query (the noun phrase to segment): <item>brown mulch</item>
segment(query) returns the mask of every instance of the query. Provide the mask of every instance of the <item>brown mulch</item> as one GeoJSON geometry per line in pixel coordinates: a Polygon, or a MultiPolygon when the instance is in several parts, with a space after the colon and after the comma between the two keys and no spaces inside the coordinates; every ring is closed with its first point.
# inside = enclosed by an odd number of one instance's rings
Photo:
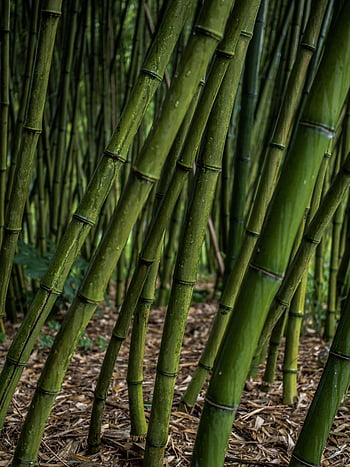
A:
{"type": "MultiPolygon", "coordinates": [[[[74,355],[61,392],[56,402],[41,445],[38,466],[140,466],[144,443],[132,440],[129,435],[130,428],[127,391],[125,377],[127,368],[128,342],[122,347],[114,374],[106,407],[105,420],[103,427],[103,442],[99,454],[87,455],[86,444],[94,388],[104,353],[101,349],[104,339],[108,339],[114,324],[116,314],[106,307],[103,314],[96,313],[86,332],[91,344],[91,349],[79,348],[74,355]]],[[[287,466],[295,441],[323,369],[319,356],[325,349],[325,344],[312,333],[301,341],[299,373],[299,399],[295,408],[282,405],[281,393],[282,389],[280,370],[270,393],[261,392],[259,382],[261,375],[247,382],[232,432],[225,465],[248,467],[267,466],[287,466]]],[[[175,391],[174,406],[165,460],[165,466],[189,466],[191,454],[203,401],[203,392],[191,415],[175,411],[199,358],[207,335],[208,326],[217,306],[214,302],[191,306],[186,333],[180,371],[175,391]]],[[[0,438],[0,467],[9,465],[16,441],[48,349],[42,346],[44,340],[41,336],[28,366],[25,370],[15,394],[6,423],[0,438]]],[[[323,455],[322,466],[350,467],[350,400],[346,399],[339,410],[323,455]]],[[[146,409],[149,413],[157,355],[165,309],[152,309],[145,359],[145,374],[144,393],[146,409]]],[[[4,359],[9,343],[1,344],[0,361],[4,359]]],[[[46,326],[43,332],[49,335],[55,332],[46,326]]],[[[8,331],[13,334],[16,328],[12,328],[8,331]]]]}

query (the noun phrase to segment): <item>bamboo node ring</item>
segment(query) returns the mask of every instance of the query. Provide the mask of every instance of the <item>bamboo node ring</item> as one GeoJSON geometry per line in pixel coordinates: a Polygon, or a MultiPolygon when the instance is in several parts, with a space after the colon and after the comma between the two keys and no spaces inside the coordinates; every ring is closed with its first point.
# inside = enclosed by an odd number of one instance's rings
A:
{"type": "Polygon", "coordinates": [[[285,145],[280,143],[274,142],[270,142],[270,146],[281,150],[282,151],[284,151],[286,147],[285,145]]]}
{"type": "Polygon", "coordinates": [[[321,240],[316,239],[311,237],[306,236],[304,237],[305,241],[307,241],[309,243],[316,244],[316,245],[320,244],[321,240]]]}
{"type": "Polygon", "coordinates": [[[49,293],[49,294],[60,295],[62,294],[62,290],[56,289],[52,287],[48,286],[45,284],[41,282],[40,284],[40,288],[45,291],[49,293]]]}
{"type": "Polygon", "coordinates": [[[131,381],[127,379],[128,386],[129,385],[133,385],[138,386],[136,385],[141,385],[143,384],[143,380],[133,381],[131,381]]]}
{"type": "Polygon", "coordinates": [[[195,287],[194,286],[196,282],[194,281],[189,281],[178,279],[174,279],[174,283],[175,282],[178,284],[191,287],[195,287]]]}
{"type": "Polygon", "coordinates": [[[29,132],[35,134],[40,134],[42,133],[42,129],[40,128],[35,128],[28,126],[24,125],[23,128],[24,129],[29,132]]]}
{"type": "Polygon", "coordinates": [[[142,67],[141,72],[154,78],[161,82],[163,81],[163,76],[160,75],[160,74],[153,70],[145,68],[143,68],[142,67]]]}
{"type": "Polygon", "coordinates": [[[139,301],[142,303],[147,304],[152,304],[154,300],[155,299],[150,298],[140,297],[139,301]]]}
{"type": "Polygon", "coordinates": [[[177,166],[181,169],[187,172],[191,171],[193,169],[193,165],[189,165],[185,164],[178,160],[177,161],[177,166]]]}
{"type": "Polygon", "coordinates": [[[301,459],[293,453],[292,455],[292,459],[293,458],[298,462],[299,462],[304,465],[308,467],[318,467],[318,464],[310,463],[306,461],[301,459]]]}
{"type": "Polygon", "coordinates": [[[222,49],[216,49],[216,55],[227,59],[232,59],[235,55],[235,53],[231,51],[227,51],[222,49]]]}
{"type": "Polygon", "coordinates": [[[28,362],[23,362],[13,359],[9,356],[7,356],[6,359],[7,362],[14,366],[19,367],[26,367],[27,363],[28,362]]]}
{"type": "Polygon", "coordinates": [[[57,16],[57,17],[61,16],[61,11],[57,10],[43,9],[40,11],[45,14],[47,14],[53,16],[57,16]]]}
{"type": "Polygon", "coordinates": [[[303,48],[307,50],[310,50],[311,52],[315,52],[316,48],[316,47],[312,45],[305,42],[301,42],[300,45],[303,48]]]}
{"type": "Polygon", "coordinates": [[[145,264],[146,266],[150,266],[157,260],[155,259],[149,259],[145,258],[140,255],[139,257],[139,261],[143,264],[145,264]]]}
{"type": "Polygon", "coordinates": [[[256,270],[262,274],[275,280],[280,282],[283,280],[284,276],[273,272],[255,265],[252,263],[250,263],[249,266],[252,269],[256,270]]]}
{"type": "Polygon", "coordinates": [[[168,372],[161,370],[157,367],[157,373],[163,376],[171,378],[176,378],[178,373],[179,372],[168,372]]]}
{"type": "Polygon", "coordinates": [[[233,307],[232,306],[228,306],[223,304],[219,304],[219,310],[222,315],[226,315],[227,314],[233,310],[233,307]]]}
{"type": "Polygon", "coordinates": [[[289,307],[290,305],[290,301],[284,299],[279,297],[280,296],[276,295],[275,298],[276,301],[281,305],[285,307],[289,307]]]}
{"type": "Polygon", "coordinates": [[[106,150],[104,150],[103,154],[107,157],[112,159],[115,160],[122,161],[120,162],[124,163],[126,162],[126,158],[122,157],[122,155],[117,153],[114,153],[110,151],[106,150]]]}
{"type": "Polygon", "coordinates": [[[221,41],[223,37],[223,35],[214,30],[208,28],[200,25],[196,25],[194,29],[196,33],[199,33],[212,38],[218,41],[221,41]]]}
{"type": "Polygon", "coordinates": [[[303,318],[304,314],[303,316],[303,313],[293,312],[294,311],[289,311],[289,316],[297,318],[303,318]]]}
{"type": "Polygon", "coordinates": [[[222,168],[221,167],[213,166],[206,164],[200,163],[202,162],[197,162],[197,167],[201,169],[207,170],[215,172],[219,172],[219,174],[222,170],[222,168]]]}
{"type": "Polygon", "coordinates": [[[142,172],[135,168],[132,168],[132,171],[135,176],[141,180],[143,180],[149,183],[153,183],[157,182],[159,178],[148,175],[142,172]]]}
{"type": "Polygon", "coordinates": [[[54,396],[55,396],[60,393],[60,390],[49,390],[42,387],[38,385],[36,390],[41,393],[45,395],[54,396]]]}
{"type": "Polygon", "coordinates": [[[336,351],[332,350],[330,350],[329,353],[330,354],[340,359],[347,360],[345,361],[350,361],[350,355],[346,355],[336,351]]]}
{"type": "Polygon", "coordinates": [[[76,213],[72,215],[72,217],[80,222],[84,223],[85,224],[89,224],[87,225],[93,226],[95,225],[95,221],[91,219],[76,213]]]}
{"type": "Polygon", "coordinates": [[[205,364],[200,361],[198,364],[198,366],[199,366],[204,369],[208,371],[209,373],[212,369],[212,366],[205,365],[205,364]]]}
{"type": "Polygon", "coordinates": [[[319,123],[306,121],[301,121],[298,123],[302,126],[303,126],[314,129],[326,134],[327,135],[331,138],[332,138],[336,135],[335,134],[334,130],[326,126],[319,123]]]}
{"type": "Polygon", "coordinates": [[[253,237],[258,238],[260,237],[260,232],[256,232],[247,228],[246,230],[246,234],[253,237]]]}
{"type": "Polygon", "coordinates": [[[233,406],[224,405],[222,404],[216,403],[212,401],[206,396],[205,398],[205,402],[209,405],[219,409],[231,412],[235,412],[236,411],[238,406],[237,405],[233,406]]]}
{"type": "Polygon", "coordinates": [[[78,291],[77,295],[81,301],[85,302],[85,303],[97,305],[104,299],[97,299],[89,298],[81,294],[83,293],[79,292],[78,291]]]}
{"type": "Polygon", "coordinates": [[[4,229],[6,231],[13,234],[19,234],[22,230],[22,229],[20,226],[19,228],[13,227],[9,227],[5,226],[4,229]]]}

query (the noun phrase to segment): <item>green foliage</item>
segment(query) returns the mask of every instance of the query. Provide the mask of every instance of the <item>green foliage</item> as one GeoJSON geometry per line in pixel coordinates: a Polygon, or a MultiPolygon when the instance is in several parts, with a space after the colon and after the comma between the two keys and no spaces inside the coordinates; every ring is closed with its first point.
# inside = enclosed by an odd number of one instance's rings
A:
{"type": "MultiPolygon", "coordinates": [[[[62,325],[55,319],[48,321],[47,325],[48,329],[48,333],[40,332],[39,337],[39,347],[44,348],[51,348],[54,341],[54,337],[59,330],[62,325]]],[[[107,345],[107,340],[101,336],[97,336],[96,339],[91,339],[84,331],[79,341],[78,346],[80,349],[87,350],[91,350],[94,344],[96,346],[102,351],[106,350],[107,345]]]]}
{"type": "MultiPolygon", "coordinates": [[[[47,243],[48,247],[48,251],[43,254],[40,253],[38,249],[33,246],[22,241],[18,242],[19,251],[15,256],[15,263],[18,264],[23,265],[25,275],[31,279],[40,279],[45,273],[56,250],[56,246],[52,241],[48,240],[47,243]]],[[[87,263],[85,259],[81,257],[78,257],[68,277],[64,286],[62,295],[59,299],[58,306],[62,306],[66,308],[68,303],[72,302],[81,280],[87,268],[87,263]]]]}
{"type": "Polygon", "coordinates": [[[207,289],[195,289],[192,296],[192,302],[195,303],[201,303],[205,302],[205,299],[210,295],[210,291],[207,289]]]}

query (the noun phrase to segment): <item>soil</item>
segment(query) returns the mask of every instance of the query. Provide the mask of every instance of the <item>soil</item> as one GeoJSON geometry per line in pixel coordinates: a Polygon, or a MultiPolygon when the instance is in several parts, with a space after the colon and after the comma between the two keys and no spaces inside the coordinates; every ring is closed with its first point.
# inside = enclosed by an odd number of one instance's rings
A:
{"type": "MultiPolygon", "coordinates": [[[[106,406],[101,449],[96,455],[87,454],[87,436],[94,389],[104,354],[103,348],[108,340],[116,318],[115,311],[106,306],[96,314],[87,329],[85,340],[74,355],[62,389],[48,423],[40,450],[37,466],[142,466],[143,441],[131,439],[126,380],[128,349],[128,339],[121,350],[114,373],[106,406]]],[[[325,343],[312,331],[301,339],[298,377],[299,385],[299,397],[296,406],[285,406],[282,402],[281,360],[282,348],[276,378],[269,394],[260,390],[262,368],[256,379],[247,381],[240,406],[235,420],[227,452],[225,465],[240,466],[287,466],[301,426],[323,370],[324,361],[322,357],[326,349],[325,343]]],[[[180,371],[177,381],[165,461],[168,466],[189,466],[197,427],[204,400],[204,389],[191,415],[177,411],[178,404],[195,368],[208,334],[208,326],[217,308],[217,303],[194,304],[190,310],[181,361],[180,371]]],[[[55,332],[51,327],[45,325],[27,367],[24,371],[10,408],[7,420],[0,439],[0,467],[10,465],[16,442],[42,366],[48,352],[47,343],[55,332]]],[[[322,466],[344,467],[350,465],[350,401],[347,397],[342,403],[332,427],[322,461],[322,466]]],[[[146,410],[149,415],[158,349],[160,341],[165,308],[154,308],[151,312],[145,359],[144,396],[146,410]]],[[[3,362],[10,343],[9,338],[6,343],[1,345],[0,358],[3,362]]],[[[8,327],[9,334],[14,335],[17,325],[8,327]]]]}

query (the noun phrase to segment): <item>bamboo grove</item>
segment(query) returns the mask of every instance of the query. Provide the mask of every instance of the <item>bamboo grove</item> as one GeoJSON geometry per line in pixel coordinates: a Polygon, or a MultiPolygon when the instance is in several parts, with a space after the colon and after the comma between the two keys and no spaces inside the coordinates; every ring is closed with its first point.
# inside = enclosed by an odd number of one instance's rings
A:
{"type": "Polygon", "coordinates": [[[299,340],[305,324],[313,329],[329,343],[329,355],[321,379],[290,460],[290,467],[319,466],[333,419],[350,383],[350,273],[349,188],[350,180],[350,4],[343,0],[246,0],[102,1],[33,0],[26,2],[2,0],[0,16],[0,327],[2,341],[7,338],[7,326],[19,324],[0,372],[0,428],[4,426],[11,400],[45,322],[63,312],[64,318],[44,364],[13,455],[12,466],[35,465],[46,425],[78,342],[95,312],[115,289],[113,307],[119,311],[96,382],[87,443],[91,452],[99,451],[105,406],[120,348],[130,333],[128,382],[131,435],[145,442],[144,466],[163,466],[186,320],[199,273],[213,279],[213,294],[217,299],[217,309],[204,350],[178,409],[190,412],[209,378],[191,462],[194,467],[224,466],[226,448],[247,376],[255,378],[257,365],[265,366],[262,387],[267,392],[274,382],[277,356],[284,341],[283,403],[295,404],[298,397],[297,365],[299,340]],[[151,305],[164,306],[164,319],[150,414],[145,414],[142,391],[144,348],[151,305]]]}

